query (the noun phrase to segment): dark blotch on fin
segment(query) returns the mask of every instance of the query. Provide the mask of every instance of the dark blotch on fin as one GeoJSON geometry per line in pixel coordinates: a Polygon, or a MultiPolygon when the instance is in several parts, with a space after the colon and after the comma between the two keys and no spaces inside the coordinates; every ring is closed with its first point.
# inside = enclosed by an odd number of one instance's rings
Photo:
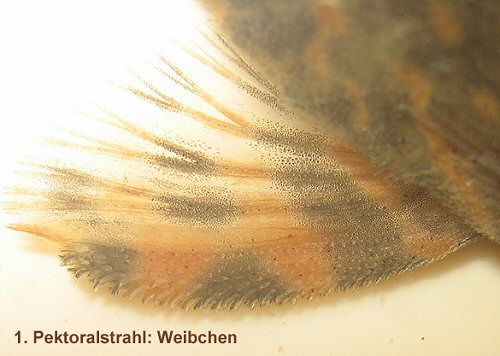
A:
{"type": "Polygon", "coordinates": [[[232,221],[237,215],[239,208],[229,192],[225,190],[211,190],[190,188],[192,196],[158,195],[153,198],[154,209],[162,215],[175,222],[193,225],[218,226],[226,224],[232,221]]]}
{"type": "Polygon", "coordinates": [[[194,308],[228,309],[237,309],[243,304],[252,308],[257,305],[262,306],[267,305],[273,302],[279,304],[286,300],[296,301],[298,293],[292,286],[288,286],[278,277],[272,275],[259,256],[254,253],[239,251],[219,255],[194,284],[197,286],[194,291],[186,300],[184,307],[189,307],[192,303],[194,308]]]}
{"type": "Polygon", "coordinates": [[[122,288],[126,288],[130,281],[130,271],[137,260],[137,254],[134,250],[86,242],[72,244],[64,248],[60,256],[62,265],[67,266],[69,270],[78,278],[85,274],[93,282],[95,288],[108,284],[113,294],[117,294],[122,288]]]}

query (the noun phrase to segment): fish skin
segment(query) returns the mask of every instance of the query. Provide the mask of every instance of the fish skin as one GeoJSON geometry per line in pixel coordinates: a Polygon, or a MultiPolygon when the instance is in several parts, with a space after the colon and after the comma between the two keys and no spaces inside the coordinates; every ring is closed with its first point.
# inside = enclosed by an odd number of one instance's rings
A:
{"type": "Polygon", "coordinates": [[[252,1],[236,0],[213,1],[202,0],[216,28],[253,64],[270,80],[278,86],[283,102],[313,119],[313,123],[350,142],[376,162],[377,167],[395,179],[429,189],[428,194],[465,219],[481,233],[498,242],[500,233],[500,66],[498,45],[500,7],[496,1],[461,1],[431,0],[418,2],[385,0],[376,2],[361,0],[252,1]]]}
{"type": "MultiPolygon", "coordinates": [[[[500,32],[488,21],[474,31],[478,11],[485,14],[499,9],[492,1],[469,6],[462,2],[408,2],[405,7],[396,2],[338,1],[204,1],[222,38],[210,33],[206,37],[226,60],[224,66],[206,57],[200,57],[207,69],[232,83],[241,96],[253,100],[267,113],[250,115],[224,98],[210,92],[167,58],[161,58],[169,74],[158,79],[174,81],[224,116],[223,120],[183,103],[180,99],[146,81],[143,88],[131,87],[132,95],[168,113],[196,120],[217,139],[220,155],[186,137],[179,139],[146,128],[139,118],[126,118],[106,111],[102,124],[125,134],[121,143],[90,138],[87,146],[72,145],[97,160],[112,160],[127,179],[117,179],[114,173],[80,166],[75,162],[31,166],[36,179],[47,183],[39,192],[17,187],[18,199],[7,208],[23,217],[12,228],[46,237],[62,244],[61,261],[76,277],[87,276],[97,287],[108,286],[112,293],[172,307],[220,309],[261,306],[307,299],[337,291],[367,285],[436,260],[471,242],[484,237],[499,240],[499,159],[498,76],[498,57],[489,41],[500,32]],[[251,161],[232,151],[232,139],[254,153],[251,161]],[[477,51],[487,57],[471,54],[469,36],[477,40],[477,51]],[[436,65],[448,59],[448,67],[436,65]]],[[[187,48],[194,57],[200,53],[187,48]]]]}

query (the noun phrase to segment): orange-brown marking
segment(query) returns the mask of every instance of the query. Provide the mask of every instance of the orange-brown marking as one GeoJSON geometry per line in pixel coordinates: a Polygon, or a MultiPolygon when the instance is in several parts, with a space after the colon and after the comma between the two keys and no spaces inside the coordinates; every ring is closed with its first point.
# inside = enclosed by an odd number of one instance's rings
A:
{"type": "Polygon", "coordinates": [[[500,121],[500,115],[499,104],[496,98],[487,91],[483,90],[476,94],[472,97],[474,107],[478,110],[483,117],[487,119],[496,121],[500,121]]]}
{"type": "Polygon", "coordinates": [[[400,209],[401,195],[400,190],[383,176],[377,173],[377,168],[375,164],[371,159],[360,152],[351,144],[338,140],[334,140],[327,145],[325,153],[335,162],[347,168],[351,177],[367,194],[382,205],[396,209],[400,209]]]}
{"type": "Polygon", "coordinates": [[[488,226],[488,214],[476,198],[477,194],[470,183],[470,179],[466,173],[455,165],[452,154],[452,150],[450,146],[430,125],[432,119],[429,116],[428,111],[431,95],[431,84],[420,70],[408,67],[402,66],[395,68],[394,72],[407,87],[412,101],[417,110],[417,124],[419,128],[424,135],[432,151],[437,163],[443,168],[443,172],[447,175],[451,182],[459,192],[467,207],[468,206],[472,215],[477,223],[484,228],[488,226]]]}
{"type": "MultiPolygon", "coordinates": [[[[418,221],[405,211],[405,207],[401,205],[402,195],[401,189],[392,183],[383,176],[377,173],[377,168],[374,162],[366,157],[357,152],[357,159],[353,160],[349,158],[346,160],[336,152],[337,144],[329,150],[331,156],[340,164],[348,167],[353,178],[366,195],[370,197],[379,204],[390,210],[397,218],[398,228],[408,252],[420,258],[428,259],[443,256],[439,252],[448,251],[457,243],[453,235],[438,241],[439,248],[433,248],[432,245],[436,243],[432,238],[428,230],[424,227],[418,221]]],[[[419,91],[415,93],[418,97],[424,98],[427,90],[424,85],[419,91]]]]}
{"type": "Polygon", "coordinates": [[[144,295],[144,299],[153,298],[161,303],[166,302],[173,297],[182,295],[187,292],[190,282],[198,278],[203,270],[206,266],[210,256],[209,252],[198,253],[176,249],[167,250],[163,249],[149,249],[145,250],[141,248],[139,259],[138,267],[141,271],[131,271],[131,273],[145,271],[141,285],[149,288],[144,295]]]}
{"type": "Polygon", "coordinates": [[[34,224],[15,223],[7,226],[8,228],[13,230],[35,235],[41,237],[45,238],[52,241],[63,242],[66,240],[70,240],[64,237],[65,235],[64,231],[59,230],[57,231],[48,227],[34,224]]]}
{"type": "Polygon", "coordinates": [[[422,73],[415,69],[409,67],[401,66],[394,69],[394,71],[398,78],[404,82],[407,87],[412,101],[421,116],[425,116],[426,119],[428,119],[427,114],[428,106],[430,101],[431,93],[431,83],[426,79],[422,73]]]}
{"type": "Polygon", "coordinates": [[[457,17],[451,5],[446,0],[429,0],[427,3],[429,14],[433,25],[440,39],[446,46],[454,48],[459,47],[464,41],[465,34],[464,33],[463,27],[460,21],[457,17]]]}
{"type": "MultiPolygon", "coordinates": [[[[428,246],[433,243],[428,231],[422,229],[420,224],[410,215],[405,212],[401,202],[402,198],[400,189],[389,181],[383,177],[379,177],[375,163],[368,158],[360,156],[357,163],[348,162],[344,162],[341,157],[332,152],[332,157],[336,158],[337,162],[348,167],[354,179],[360,188],[370,197],[379,204],[390,210],[397,216],[398,228],[405,244],[408,248],[410,253],[421,258],[438,257],[436,256],[429,256],[425,249],[420,248],[421,243],[415,243],[415,241],[426,241],[428,246]]],[[[442,243],[452,245],[456,241],[451,237],[442,243]]]]}
{"type": "Polygon", "coordinates": [[[370,117],[364,98],[361,88],[358,84],[352,81],[347,81],[345,88],[347,93],[353,102],[355,109],[355,113],[353,119],[353,126],[358,130],[365,130],[368,126],[370,117]]]}
{"type": "Polygon", "coordinates": [[[333,284],[332,268],[328,257],[324,251],[324,237],[314,236],[312,232],[309,236],[296,236],[290,235],[286,244],[276,244],[263,250],[266,256],[270,261],[270,266],[272,266],[270,273],[274,274],[278,273],[280,279],[294,286],[298,291],[302,291],[306,295],[314,292],[325,293],[333,284]]]}
{"type": "Polygon", "coordinates": [[[343,10],[336,5],[330,4],[320,3],[316,8],[317,33],[315,34],[315,38],[305,51],[304,58],[306,63],[310,65],[317,70],[324,73],[328,71],[329,59],[329,54],[333,45],[333,42],[345,32],[347,27],[343,10]]]}
{"type": "Polygon", "coordinates": [[[406,230],[406,235],[403,235],[403,240],[408,250],[408,252],[415,256],[429,260],[443,256],[457,248],[457,241],[454,237],[444,233],[443,236],[435,236],[435,239],[430,233],[423,233],[415,229],[413,230],[406,230]]]}

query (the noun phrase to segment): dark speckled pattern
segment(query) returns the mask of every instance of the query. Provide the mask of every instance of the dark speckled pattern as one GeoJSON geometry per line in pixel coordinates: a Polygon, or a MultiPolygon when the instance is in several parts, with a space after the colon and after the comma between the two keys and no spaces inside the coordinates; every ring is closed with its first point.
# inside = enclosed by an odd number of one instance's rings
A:
{"type": "Polygon", "coordinates": [[[108,285],[113,292],[162,305],[218,309],[292,302],[369,284],[434,261],[479,238],[500,239],[500,112],[499,67],[500,5],[497,1],[293,0],[202,0],[219,35],[208,30],[203,36],[215,59],[195,45],[184,49],[215,80],[231,86],[231,96],[209,88],[189,75],[189,69],[162,56],[154,83],[141,79],[142,87],[130,87],[131,97],[142,101],[146,108],[160,111],[151,116],[125,117],[105,112],[102,118],[103,132],[115,130],[118,137],[83,137],[89,145],[72,147],[89,160],[85,166],[77,159],[32,166],[32,175],[43,183],[40,189],[18,187],[19,200],[11,202],[9,209],[21,215],[21,222],[10,227],[59,241],[63,246],[62,260],[76,276],[87,275],[97,286],[108,285]],[[195,122],[192,129],[176,135],[163,129],[164,120],[178,120],[179,126],[195,122]],[[179,91],[161,91],[163,81],[171,81],[179,91]],[[185,102],[182,94],[188,94],[199,103],[185,102]]]}

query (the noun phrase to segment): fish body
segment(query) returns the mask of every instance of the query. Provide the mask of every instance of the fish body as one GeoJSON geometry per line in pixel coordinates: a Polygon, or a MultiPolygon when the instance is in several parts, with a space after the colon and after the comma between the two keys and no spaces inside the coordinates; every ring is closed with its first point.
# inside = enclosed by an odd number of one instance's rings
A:
{"type": "Polygon", "coordinates": [[[212,76],[238,94],[239,101],[230,100],[180,64],[160,55],[155,79],[139,78],[140,85],[128,87],[131,98],[142,101],[148,108],[142,115],[112,112],[104,108],[93,122],[102,128],[102,137],[76,132],[53,142],[54,149],[74,153],[71,159],[30,163],[28,175],[41,185],[15,187],[7,209],[22,218],[10,227],[49,238],[62,244],[61,260],[77,277],[88,276],[97,286],[106,285],[115,293],[172,306],[221,309],[292,302],[373,283],[443,257],[470,242],[481,238],[500,239],[500,162],[499,72],[498,49],[494,44],[500,33],[494,14],[500,10],[494,1],[467,2],[323,1],[203,1],[216,30],[203,32],[204,45],[184,46],[185,52],[212,76]],[[162,88],[163,81],[174,85],[177,91],[162,88]],[[167,121],[177,120],[179,128],[166,127],[167,121]]]}
{"type": "Polygon", "coordinates": [[[422,194],[436,199],[451,211],[462,215],[481,233],[498,241],[499,229],[500,106],[498,99],[500,88],[500,72],[498,40],[500,36],[499,7],[495,1],[481,1],[477,2],[436,0],[418,2],[402,1],[380,1],[376,3],[365,1],[215,1],[205,0],[205,5],[212,10],[214,23],[266,77],[278,85],[281,94],[288,105],[303,112],[331,135],[345,139],[375,162],[376,169],[383,170],[390,178],[428,191],[422,194]]]}

